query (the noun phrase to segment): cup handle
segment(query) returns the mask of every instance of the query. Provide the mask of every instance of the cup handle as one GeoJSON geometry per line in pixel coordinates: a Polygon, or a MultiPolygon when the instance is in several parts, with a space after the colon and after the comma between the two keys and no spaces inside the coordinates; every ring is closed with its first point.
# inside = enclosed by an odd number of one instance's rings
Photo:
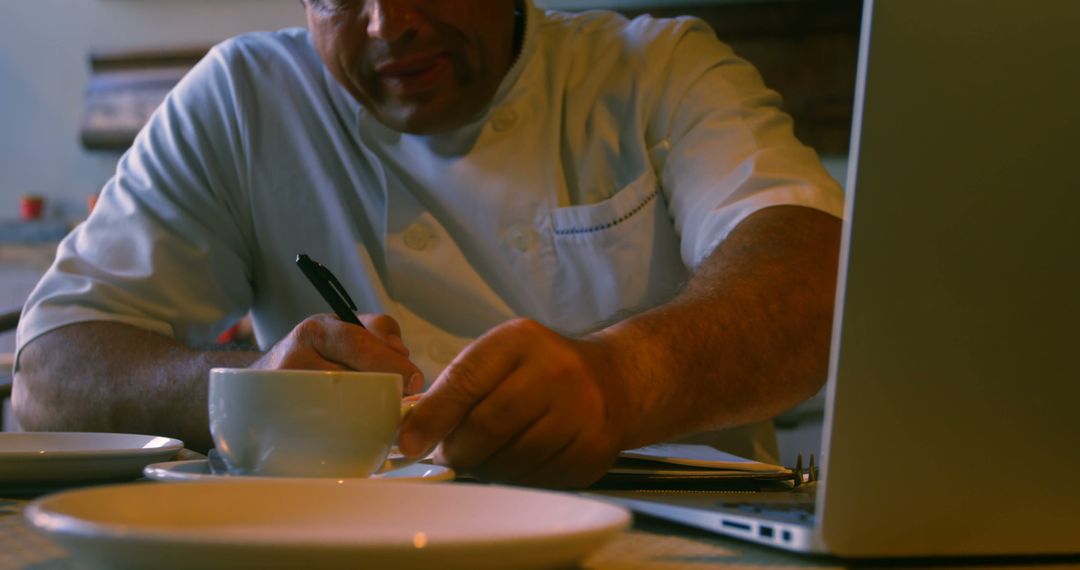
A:
{"type": "MultiPolygon", "coordinates": [[[[431,450],[417,457],[407,457],[403,456],[389,457],[385,460],[383,464],[374,474],[382,474],[394,470],[403,468],[413,464],[427,457],[431,450]]],[[[413,397],[402,401],[400,409],[399,429],[401,424],[410,413],[420,399],[413,397]]],[[[397,445],[397,436],[395,435],[394,445],[397,445]]]]}

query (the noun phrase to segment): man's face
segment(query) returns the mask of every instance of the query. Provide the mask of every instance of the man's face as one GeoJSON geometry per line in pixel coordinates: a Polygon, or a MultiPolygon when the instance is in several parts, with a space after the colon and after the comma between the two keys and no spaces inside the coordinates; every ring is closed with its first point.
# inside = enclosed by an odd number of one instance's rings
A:
{"type": "Polygon", "coordinates": [[[513,60],[513,0],[306,0],[308,23],[316,49],[335,78],[372,114],[385,125],[399,131],[421,134],[429,134],[450,130],[474,120],[489,104],[513,60]]]}

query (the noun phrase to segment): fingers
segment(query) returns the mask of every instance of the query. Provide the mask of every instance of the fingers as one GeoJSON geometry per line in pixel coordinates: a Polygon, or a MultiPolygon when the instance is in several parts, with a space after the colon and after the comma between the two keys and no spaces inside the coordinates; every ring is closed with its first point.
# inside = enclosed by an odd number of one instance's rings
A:
{"type": "Polygon", "coordinates": [[[479,338],[455,358],[428,390],[426,394],[403,424],[399,438],[399,448],[406,456],[416,456],[430,448],[449,434],[466,416],[473,407],[487,396],[515,368],[519,356],[517,351],[507,346],[507,342],[499,332],[503,325],[479,338]]]}
{"type": "Polygon", "coordinates": [[[603,475],[617,451],[617,445],[606,429],[605,403],[599,393],[588,389],[579,377],[572,377],[569,382],[560,382],[557,377],[536,378],[537,382],[529,383],[530,376],[519,369],[482,402],[473,408],[460,425],[444,439],[440,452],[442,461],[483,480],[515,482],[550,487],[583,487],[603,475]]]}
{"type": "MultiPolygon", "coordinates": [[[[581,426],[579,424],[548,416],[534,422],[495,453],[481,462],[462,469],[483,480],[521,481],[550,461],[572,442],[581,426]]],[[[442,451],[444,459],[454,465],[458,464],[447,449],[452,447],[447,440],[442,451]]]]}
{"type": "Polygon", "coordinates": [[[464,467],[458,463],[450,436],[439,448],[435,458],[438,463],[452,466],[485,481],[508,482],[532,486],[555,488],[584,488],[603,476],[614,462],[618,450],[601,436],[594,423],[548,415],[537,420],[495,453],[475,466],[464,467]]]}
{"type": "Polygon", "coordinates": [[[393,349],[407,357],[409,356],[409,351],[402,340],[400,327],[396,320],[387,315],[379,314],[367,314],[357,316],[371,334],[382,340],[393,349]]]}
{"type": "MultiPolygon", "coordinates": [[[[400,326],[396,320],[386,314],[365,314],[358,317],[370,333],[384,342],[390,348],[406,358],[410,357],[410,352],[402,340],[400,326]]],[[[404,391],[408,394],[414,394],[423,390],[424,386],[423,374],[418,371],[410,376],[403,376],[405,382],[404,391]]]]}
{"type": "Polygon", "coordinates": [[[422,372],[408,359],[407,353],[392,346],[386,339],[391,334],[400,342],[400,337],[393,333],[398,330],[393,318],[373,319],[374,331],[343,322],[328,313],[310,317],[299,324],[266,355],[255,363],[252,367],[291,369],[313,369],[375,371],[402,374],[407,392],[414,392],[422,388],[423,380],[422,372]]]}
{"type": "Polygon", "coordinates": [[[603,476],[614,463],[617,452],[609,450],[606,443],[596,437],[596,433],[583,430],[576,433],[570,442],[552,457],[517,479],[520,484],[553,488],[585,488],[603,476]]]}
{"type": "Polygon", "coordinates": [[[527,432],[531,426],[549,413],[549,398],[537,392],[535,388],[530,386],[524,372],[519,368],[493,390],[481,403],[472,407],[455,429],[444,438],[442,449],[443,457],[458,469],[470,472],[521,434],[527,432]]]}
{"type": "Polygon", "coordinates": [[[620,404],[609,396],[611,385],[604,376],[610,356],[602,345],[566,339],[532,321],[518,320],[499,326],[473,343],[453,361],[406,418],[398,441],[402,453],[414,457],[441,440],[436,459],[485,479],[564,487],[582,487],[601,477],[616,455],[621,437],[621,418],[613,418],[610,406],[620,404]]]}

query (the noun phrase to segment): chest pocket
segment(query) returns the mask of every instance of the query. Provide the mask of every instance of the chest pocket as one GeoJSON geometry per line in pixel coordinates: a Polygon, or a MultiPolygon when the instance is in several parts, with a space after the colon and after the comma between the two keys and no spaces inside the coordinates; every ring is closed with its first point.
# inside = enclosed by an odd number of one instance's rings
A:
{"type": "Polygon", "coordinates": [[[556,209],[551,212],[551,232],[555,264],[552,300],[556,313],[552,317],[558,328],[568,333],[584,333],[626,316],[630,312],[654,306],[671,298],[688,276],[680,257],[679,243],[653,170],[647,167],[641,176],[606,200],[597,203],[556,209]]]}

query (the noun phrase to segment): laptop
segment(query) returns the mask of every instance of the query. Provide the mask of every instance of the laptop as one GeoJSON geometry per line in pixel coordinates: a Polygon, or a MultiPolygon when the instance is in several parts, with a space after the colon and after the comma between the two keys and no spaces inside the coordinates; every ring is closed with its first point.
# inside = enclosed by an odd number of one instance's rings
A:
{"type": "Polygon", "coordinates": [[[1074,0],[867,0],[864,7],[845,221],[825,413],[820,478],[813,491],[769,493],[666,492],[603,492],[635,511],[790,550],[857,558],[902,557],[1052,555],[1080,553],[1080,188],[1080,2],[1074,0]]]}

